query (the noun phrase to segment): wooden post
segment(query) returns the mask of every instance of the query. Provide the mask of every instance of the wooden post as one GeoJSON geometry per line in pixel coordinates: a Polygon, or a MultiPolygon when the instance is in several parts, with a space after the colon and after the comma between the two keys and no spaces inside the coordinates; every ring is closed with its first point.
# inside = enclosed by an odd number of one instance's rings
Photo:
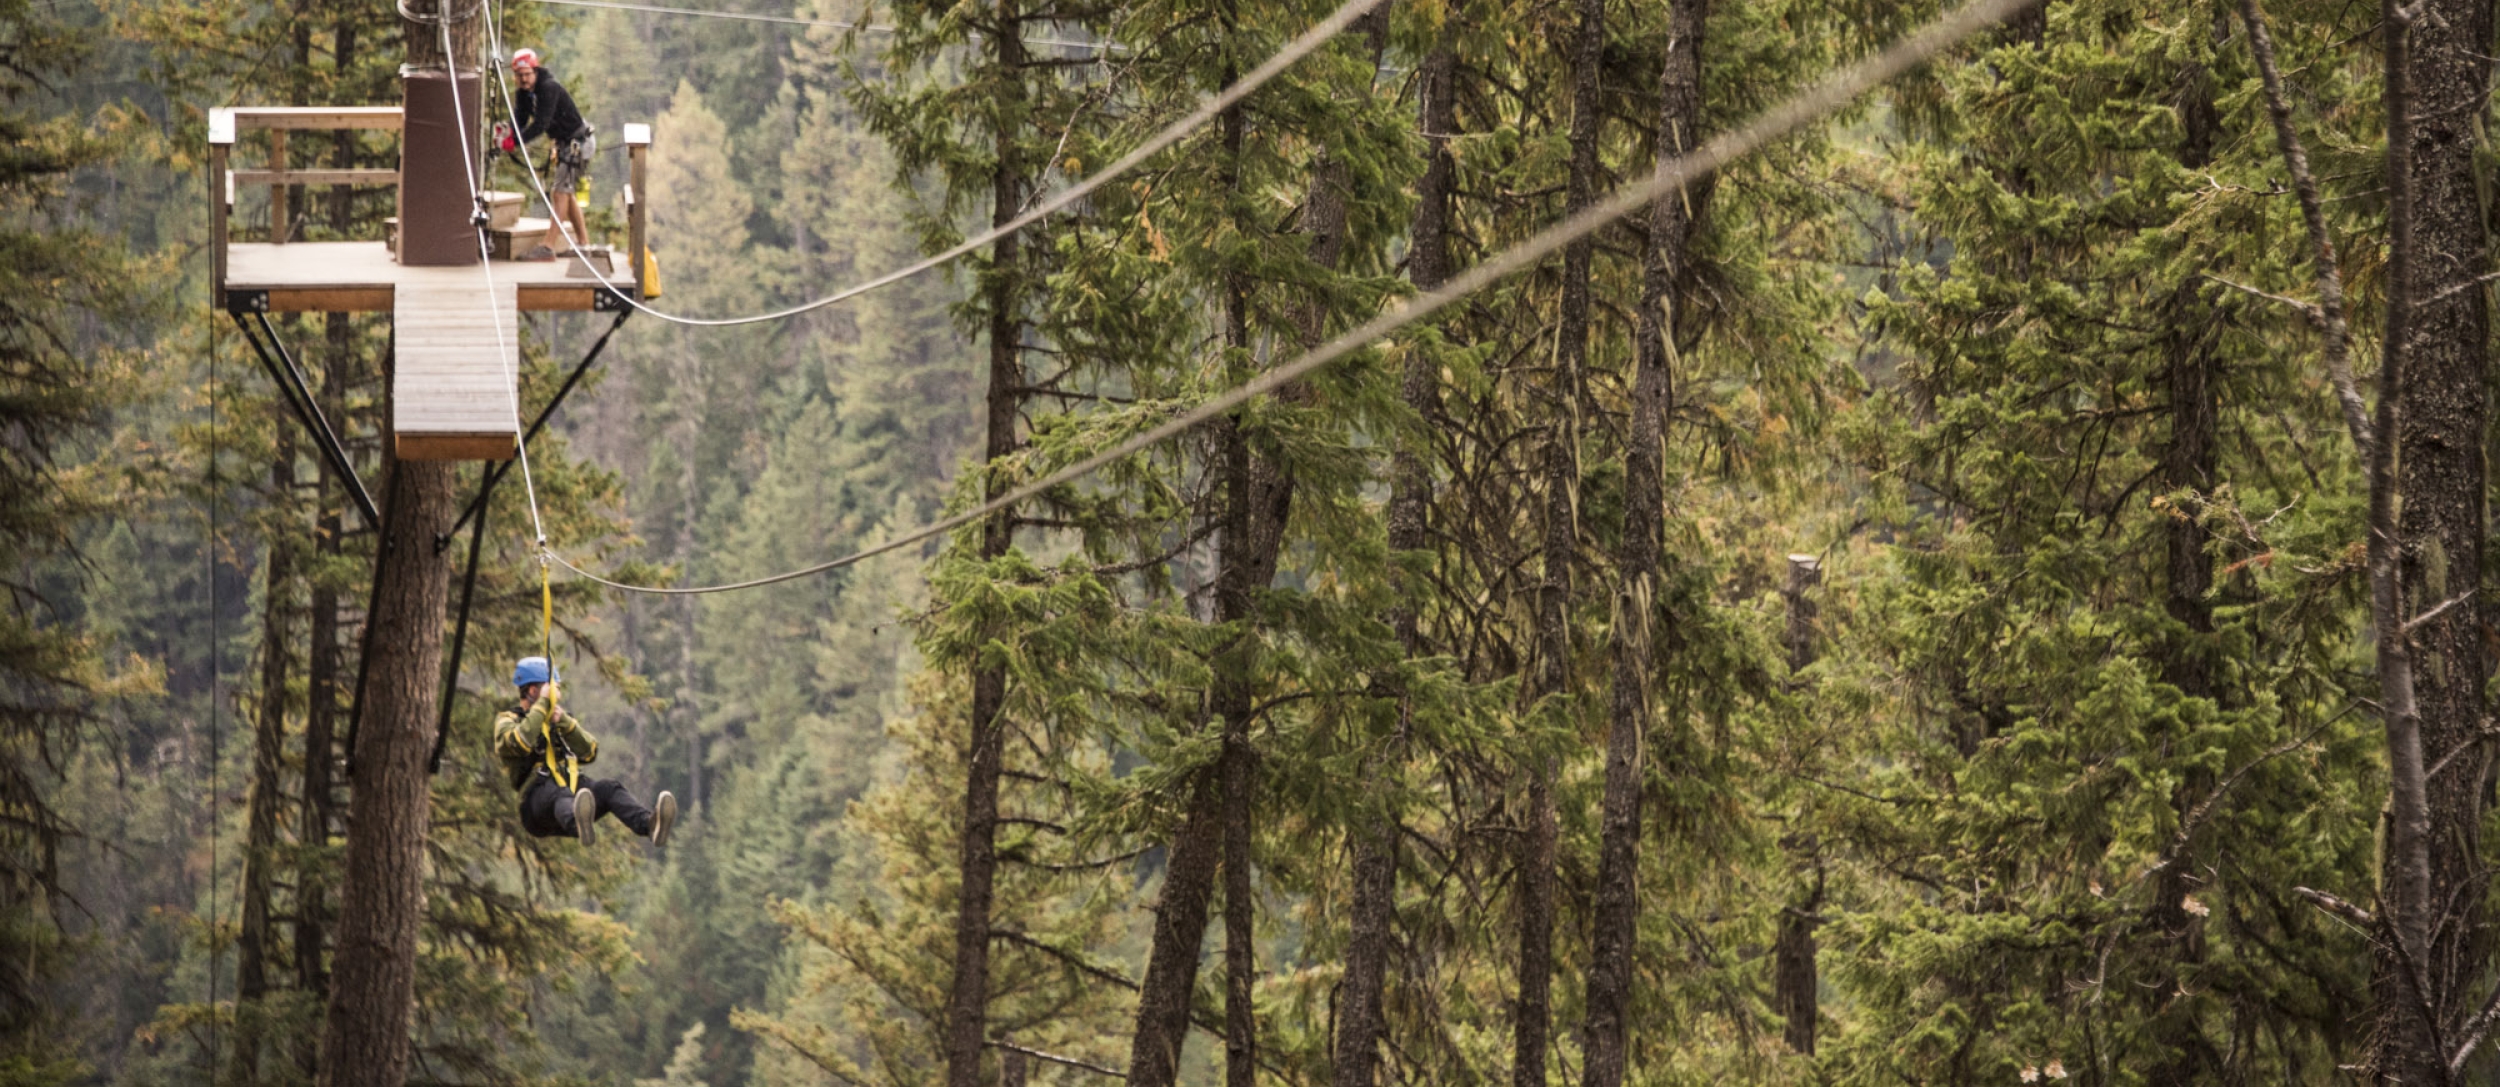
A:
{"type": "Polygon", "coordinates": [[[235,136],[235,117],[230,109],[211,109],[209,117],[210,170],[209,175],[211,206],[212,303],[219,308],[224,308],[226,300],[228,218],[232,200],[232,184],[228,169],[228,155],[235,136]]]}
{"type": "Polygon", "coordinates": [[[645,281],[646,253],[646,212],[645,205],[647,156],[651,138],[650,126],[646,124],[626,124],[623,129],[629,156],[629,182],[626,193],[629,232],[628,258],[637,299],[649,298],[648,285],[645,281]]]}
{"type": "Polygon", "coordinates": [[[280,180],[271,183],[270,244],[283,245],[289,233],[287,217],[288,186],[282,178],[287,169],[287,154],[288,132],[284,129],[272,129],[270,133],[270,170],[282,176],[280,180]]]}

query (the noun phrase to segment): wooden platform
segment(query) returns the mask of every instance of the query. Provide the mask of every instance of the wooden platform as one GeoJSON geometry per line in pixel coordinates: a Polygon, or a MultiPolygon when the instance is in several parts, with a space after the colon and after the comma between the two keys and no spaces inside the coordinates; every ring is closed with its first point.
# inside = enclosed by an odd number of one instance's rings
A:
{"type": "Polygon", "coordinates": [[[500,274],[491,293],[479,268],[461,269],[401,269],[406,271],[461,273],[447,276],[426,275],[404,280],[391,289],[397,347],[392,396],[397,457],[413,460],[501,460],[515,455],[521,426],[513,398],[518,364],[518,298],[525,288],[500,274]]]}
{"type": "MultiPolygon", "coordinates": [[[[394,310],[398,287],[473,283],[482,291],[485,274],[478,266],[404,266],[396,262],[383,241],[355,242],[236,243],[229,245],[224,286],[225,292],[266,292],[269,312],[380,312],[394,310]]],[[[500,286],[515,288],[518,309],[528,311],[587,311],[595,308],[598,282],[567,277],[568,261],[527,262],[495,260],[492,273],[500,286]]],[[[618,288],[630,294],[634,288],[630,281],[616,280],[618,288]]]]}

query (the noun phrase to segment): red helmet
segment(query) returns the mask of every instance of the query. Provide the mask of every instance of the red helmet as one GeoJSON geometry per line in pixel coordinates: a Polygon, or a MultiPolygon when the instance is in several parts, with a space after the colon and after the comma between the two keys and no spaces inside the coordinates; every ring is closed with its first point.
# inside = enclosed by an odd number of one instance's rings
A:
{"type": "Polygon", "coordinates": [[[517,71],[524,68],[532,68],[542,66],[539,54],[533,49],[525,47],[517,51],[512,58],[512,67],[517,71]]]}

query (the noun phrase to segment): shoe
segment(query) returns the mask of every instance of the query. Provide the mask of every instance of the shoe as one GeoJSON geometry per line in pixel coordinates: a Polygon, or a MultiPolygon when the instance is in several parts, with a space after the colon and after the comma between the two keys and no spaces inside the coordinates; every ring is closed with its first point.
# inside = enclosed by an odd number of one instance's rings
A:
{"type": "Polygon", "coordinates": [[[550,247],[543,244],[535,247],[519,257],[520,261],[543,262],[556,260],[556,255],[550,247]]]}
{"type": "Polygon", "coordinates": [[[672,792],[663,790],[656,797],[654,817],[649,838],[654,847],[664,846],[677,814],[678,804],[672,792]]]}
{"type": "Polygon", "coordinates": [[[585,846],[594,842],[594,828],[598,813],[597,799],[589,788],[580,788],[575,795],[574,817],[579,838],[585,846]]]}

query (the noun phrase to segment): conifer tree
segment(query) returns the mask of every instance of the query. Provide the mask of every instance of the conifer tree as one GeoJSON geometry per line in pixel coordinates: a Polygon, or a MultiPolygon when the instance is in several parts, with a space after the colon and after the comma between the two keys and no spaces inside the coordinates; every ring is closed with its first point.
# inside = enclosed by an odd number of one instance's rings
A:
{"type": "Polygon", "coordinates": [[[0,837],[0,1030],[0,1068],[26,1084],[68,1083],[83,1076],[72,1034],[47,990],[73,964],[60,859],[64,844],[82,832],[77,813],[58,804],[60,773],[96,724],[97,698],[111,694],[117,678],[96,640],[67,605],[87,584],[76,548],[76,530],[113,500],[108,480],[73,470],[80,450],[131,386],[117,352],[76,350],[83,322],[132,320],[143,311],[139,298],[125,293],[127,253],[90,228],[69,183],[75,173],[112,155],[114,146],[75,116],[47,116],[25,101],[48,82],[76,70],[93,43],[49,8],[20,0],[0,5],[0,133],[14,150],[0,168],[0,333],[0,404],[5,404],[10,437],[0,444],[0,567],[5,569],[6,602],[0,606],[0,793],[11,815],[0,837]]]}

